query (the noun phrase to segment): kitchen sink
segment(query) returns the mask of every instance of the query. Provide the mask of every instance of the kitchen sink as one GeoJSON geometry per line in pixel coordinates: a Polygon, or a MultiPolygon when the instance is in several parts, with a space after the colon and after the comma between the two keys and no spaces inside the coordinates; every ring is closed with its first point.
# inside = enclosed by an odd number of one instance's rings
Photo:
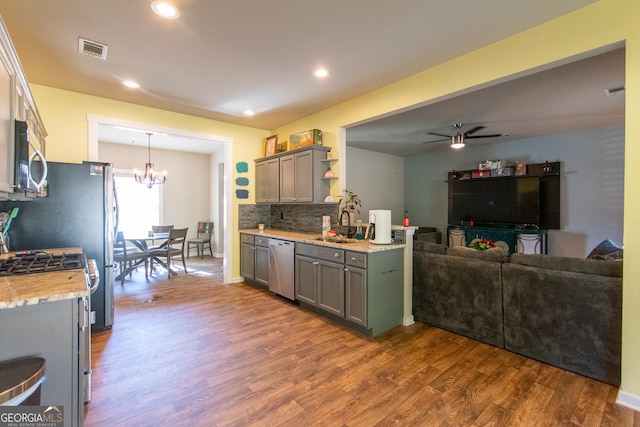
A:
{"type": "Polygon", "coordinates": [[[346,244],[359,242],[360,241],[354,238],[349,238],[342,236],[329,236],[325,237],[319,237],[313,240],[334,243],[346,244]]]}

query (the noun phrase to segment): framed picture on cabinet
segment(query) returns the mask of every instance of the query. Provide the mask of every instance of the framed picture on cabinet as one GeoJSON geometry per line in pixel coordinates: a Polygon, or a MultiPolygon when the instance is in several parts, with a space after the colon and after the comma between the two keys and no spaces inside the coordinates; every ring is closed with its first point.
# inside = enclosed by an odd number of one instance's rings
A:
{"type": "Polygon", "coordinates": [[[278,135],[273,135],[265,139],[265,156],[270,156],[275,154],[276,152],[278,135]]]}

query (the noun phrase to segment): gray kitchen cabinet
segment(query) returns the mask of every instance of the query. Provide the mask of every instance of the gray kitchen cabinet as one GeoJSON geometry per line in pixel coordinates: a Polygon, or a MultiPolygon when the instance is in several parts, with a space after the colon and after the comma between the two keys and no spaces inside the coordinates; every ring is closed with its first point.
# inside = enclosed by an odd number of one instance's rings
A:
{"type": "Polygon", "coordinates": [[[245,281],[249,281],[268,286],[269,280],[269,255],[268,240],[266,237],[254,236],[249,234],[241,233],[240,273],[245,281]]]}
{"type": "Polygon", "coordinates": [[[295,255],[295,277],[294,281],[295,285],[295,298],[300,301],[307,303],[314,306],[317,306],[317,281],[316,266],[319,262],[316,259],[299,255],[295,255]]]}
{"type": "Polygon", "coordinates": [[[367,272],[366,268],[367,254],[351,252],[347,252],[345,263],[345,319],[349,321],[363,326],[367,326],[367,272]]]}
{"type": "Polygon", "coordinates": [[[316,269],[318,274],[317,279],[317,306],[326,311],[340,317],[344,317],[344,265],[332,262],[319,260],[316,269]]]}
{"type": "Polygon", "coordinates": [[[326,156],[331,148],[317,145],[306,147],[256,160],[256,180],[255,184],[256,194],[256,203],[323,203],[330,190],[330,180],[322,180],[323,176],[326,171],[326,156]]]}
{"type": "Polygon", "coordinates": [[[280,169],[280,158],[269,158],[265,160],[256,160],[255,163],[256,187],[256,203],[278,203],[280,199],[279,193],[280,189],[279,183],[280,169]]]}
{"type": "Polygon", "coordinates": [[[84,355],[84,349],[81,345],[80,322],[80,299],[69,299],[22,306],[0,310],[0,361],[33,356],[45,358],[45,380],[41,385],[41,405],[56,406],[63,410],[64,426],[83,426],[83,391],[81,386],[84,355]]]}
{"type": "Polygon", "coordinates": [[[255,236],[255,256],[254,261],[255,271],[254,280],[258,283],[267,286],[269,285],[269,250],[268,239],[264,237],[259,237],[255,236]]]}
{"type": "Polygon", "coordinates": [[[308,150],[304,151],[285,156],[280,159],[280,202],[313,202],[313,152],[308,150]]]}
{"type": "Polygon", "coordinates": [[[297,244],[296,249],[296,266],[295,279],[296,299],[302,303],[331,314],[357,329],[376,335],[402,323],[403,314],[404,282],[403,248],[367,253],[344,250],[309,244],[297,244]]]}
{"type": "Polygon", "coordinates": [[[255,255],[254,236],[246,234],[241,233],[240,273],[242,277],[246,280],[255,280],[255,255]]]}

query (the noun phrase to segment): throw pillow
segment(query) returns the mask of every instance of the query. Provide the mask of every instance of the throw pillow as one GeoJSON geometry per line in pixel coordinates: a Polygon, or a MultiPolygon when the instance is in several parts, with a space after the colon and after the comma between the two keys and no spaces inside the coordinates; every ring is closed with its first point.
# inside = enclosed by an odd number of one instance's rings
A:
{"type": "Polygon", "coordinates": [[[621,260],[623,257],[623,249],[610,240],[608,239],[603,241],[595,247],[587,257],[587,259],[602,260],[621,260]]]}

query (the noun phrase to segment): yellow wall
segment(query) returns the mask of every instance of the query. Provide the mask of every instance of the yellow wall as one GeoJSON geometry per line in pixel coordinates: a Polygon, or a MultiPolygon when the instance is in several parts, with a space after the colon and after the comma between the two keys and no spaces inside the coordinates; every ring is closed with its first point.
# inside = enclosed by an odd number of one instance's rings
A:
{"type": "MultiPolygon", "coordinates": [[[[232,138],[233,165],[228,165],[232,173],[228,175],[234,183],[237,175],[234,163],[246,160],[249,164],[249,182],[254,183],[253,159],[263,156],[264,138],[270,135],[269,131],[235,125],[106,99],[37,85],[29,85],[48,134],[46,141],[46,158],[51,161],[79,163],[88,159],[88,115],[102,116],[136,122],[145,123],[195,132],[232,138]]],[[[232,193],[232,216],[227,223],[231,230],[233,253],[239,255],[238,211],[238,201],[232,193]]],[[[239,256],[232,256],[232,277],[239,276],[239,256]]],[[[254,203],[254,191],[249,191],[249,199],[239,201],[243,203],[254,203]]]]}
{"type": "Polygon", "coordinates": [[[640,397],[640,325],[640,263],[633,262],[640,251],[640,224],[633,219],[640,218],[640,198],[631,189],[640,187],[640,179],[634,170],[640,159],[640,148],[637,143],[640,139],[640,86],[640,0],[600,0],[594,4],[562,17],[450,61],[309,117],[274,130],[276,134],[287,135],[314,127],[323,131],[325,144],[331,146],[338,159],[340,147],[345,142],[339,140],[340,128],[398,110],[434,102],[445,97],[526,74],[564,62],[608,49],[614,44],[626,46],[626,110],[625,185],[625,251],[623,325],[622,391],[640,397]]]}

